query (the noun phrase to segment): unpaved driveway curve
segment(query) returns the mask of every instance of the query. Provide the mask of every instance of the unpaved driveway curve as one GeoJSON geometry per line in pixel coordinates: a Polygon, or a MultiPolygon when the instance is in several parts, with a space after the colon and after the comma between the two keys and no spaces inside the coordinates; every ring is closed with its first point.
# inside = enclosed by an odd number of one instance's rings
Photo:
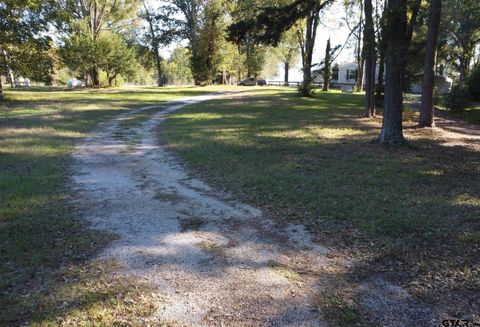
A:
{"type": "Polygon", "coordinates": [[[73,180],[79,201],[88,220],[97,228],[114,232],[121,236],[100,257],[118,259],[125,268],[124,274],[138,276],[153,284],[160,295],[158,317],[160,322],[176,323],[180,326],[326,326],[325,322],[315,303],[315,296],[320,287],[315,273],[328,264],[327,249],[313,244],[302,225],[294,225],[280,229],[257,209],[218,194],[201,181],[190,176],[171,153],[158,144],[156,128],[166,119],[167,115],[188,105],[220,97],[226,94],[213,94],[173,102],[165,106],[139,127],[121,131],[121,121],[143,109],[132,111],[103,124],[76,148],[73,180]],[[301,276],[284,266],[293,267],[302,271],[301,276]]]}

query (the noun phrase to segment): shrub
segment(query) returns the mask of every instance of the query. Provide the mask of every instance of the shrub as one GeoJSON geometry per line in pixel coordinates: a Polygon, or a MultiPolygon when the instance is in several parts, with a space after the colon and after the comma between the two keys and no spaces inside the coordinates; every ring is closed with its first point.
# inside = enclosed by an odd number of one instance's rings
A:
{"type": "Polygon", "coordinates": [[[467,85],[463,83],[460,83],[453,86],[451,92],[446,96],[445,101],[446,107],[453,112],[463,112],[465,108],[466,108],[470,101],[470,93],[469,89],[467,85]]]}
{"type": "Polygon", "coordinates": [[[477,64],[472,71],[467,80],[467,83],[472,100],[476,101],[480,101],[480,64],[477,64]]]}

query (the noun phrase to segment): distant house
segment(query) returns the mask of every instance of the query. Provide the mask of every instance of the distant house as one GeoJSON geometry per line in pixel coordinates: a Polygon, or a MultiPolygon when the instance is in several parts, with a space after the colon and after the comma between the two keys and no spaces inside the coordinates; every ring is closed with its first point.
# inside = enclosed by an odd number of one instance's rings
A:
{"type": "MultiPolygon", "coordinates": [[[[332,75],[331,86],[334,87],[342,88],[356,85],[358,78],[358,65],[355,63],[345,63],[343,64],[335,65],[332,69],[332,75]]],[[[447,76],[439,75],[435,75],[435,85],[436,91],[440,94],[450,93],[453,81],[453,80],[447,76]]],[[[419,94],[422,93],[422,87],[421,83],[422,81],[423,73],[415,75],[415,82],[411,88],[411,92],[419,94]]],[[[314,81],[318,83],[323,83],[323,76],[318,76],[314,81]]],[[[377,65],[376,74],[376,82],[378,82],[378,67],[377,65]]],[[[365,78],[364,80],[364,86],[365,84],[365,78]]]]}
{"type": "MultiPolygon", "coordinates": [[[[349,86],[353,86],[357,83],[358,79],[358,67],[357,63],[346,63],[342,64],[337,64],[332,67],[332,75],[331,86],[334,87],[349,86]]],[[[318,76],[314,82],[323,83],[323,76],[318,76]]],[[[377,66],[376,75],[376,80],[378,80],[378,68],[377,66]]]]}

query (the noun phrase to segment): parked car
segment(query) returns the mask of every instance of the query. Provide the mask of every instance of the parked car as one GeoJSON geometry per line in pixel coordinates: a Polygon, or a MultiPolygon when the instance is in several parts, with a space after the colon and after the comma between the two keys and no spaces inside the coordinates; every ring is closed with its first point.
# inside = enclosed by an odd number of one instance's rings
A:
{"type": "Polygon", "coordinates": [[[251,78],[248,78],[239,82],[238,85],[245,86],[253,86],[257,85],[259,86],[263,86],[267,85],[267,84],[266,80],[262,79],[256,79],[253,77],[249,77],[251,78]]]}
{"type": "Polygon", "coordinates": [[[83,84],[80,80],[76,79],[69,79],[67,82],[67,87],[70,88],[75,88],[82,87],[83,85],[83,84]]]}

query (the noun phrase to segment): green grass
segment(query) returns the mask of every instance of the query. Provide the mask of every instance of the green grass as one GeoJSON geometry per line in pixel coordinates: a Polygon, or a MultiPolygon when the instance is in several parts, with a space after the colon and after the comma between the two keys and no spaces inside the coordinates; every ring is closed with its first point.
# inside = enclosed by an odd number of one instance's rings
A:
{"type": "Polygon", "coordinates": [[[360,274],[366,269],[382,271],[390,269],[409,276],[408,281],[423,285],[416,290],[421,296],[434,297],[433,293],[458,288],[459,294],[464,291],[471,296],[480,290],[480,264],[478,254],[479,244],[477,234],[480,229],[480,152],[469,146],[448,144],[431,132],[413,129],[415,112],[407,114],[405,131],[412,144],[410,148],[394,148],[377,145],[374,141],[379,133],[381,118],[373,120],[362,119],[363,96],[357,94],[319,93],[313,98],[300,98],[291,90],[270,88],[256,92],[256,96],[245,96],[230,100],[217,100],[191,107],[174,114],[167,122],[164,132],[169,144],[192,168],[216,185],[226,187],[239,197],[262,208],[282,221],[300,221],[320,237],[364,257],[355,273],[360,274]],[[445,289],[428,289],[433,283],[445,289]]]}
{"type": "MultiPolygon", "coordinates": [[[[131,283],[107,283],[97,289],[92,289],[86,299],[78,299],[67,294],[78,286],[76,282],[64,282],[65,271],[84,271],[90,257],[116,236],[88,229],[85,223],[77,218],[75,209],[67,201],[71,195],[66,186],[70,173],[68,166],[73,145],[98,123],[123,111],[144,106],[155,105],[182,97],[199,95],[220,89],[213,88],[146,88],[79,90],[67,90],[56,88],[34,88],[26,90],[6,90],[6,102],[0,104],[0,313],[0,325],[16,325],[27,322],[41,325],[49,321],[54,321],[57,314],[67,319],[74,314],[77,325],[81,325],[83,319],[88,322],[89,316],[94,315],[91,309],[106,310],[112,317],[124,310],[122,303],[116,305],[117,287],[126,292],[133,287],[131,283]],[[64,299],[65,304],[62,309],[42,303],[54,303],[59,299],[64,299]]],[[[139,114],[131,120],[125,122],[125,128],[129,128],[147,118],[139,114]]],[[[88,273],[86,277],[79,277],[85,284],[93,274],[88,273]]],[[[98,319],[109,326],[113,321],[98,319]]]]}
{"type": "Polygon", "coordinates": [[[460,114],[456,114],[457,117],[460,117],[474,123],[480,124],[480,105],[478,106],[466,108],[464,112],[460,114]]]}

